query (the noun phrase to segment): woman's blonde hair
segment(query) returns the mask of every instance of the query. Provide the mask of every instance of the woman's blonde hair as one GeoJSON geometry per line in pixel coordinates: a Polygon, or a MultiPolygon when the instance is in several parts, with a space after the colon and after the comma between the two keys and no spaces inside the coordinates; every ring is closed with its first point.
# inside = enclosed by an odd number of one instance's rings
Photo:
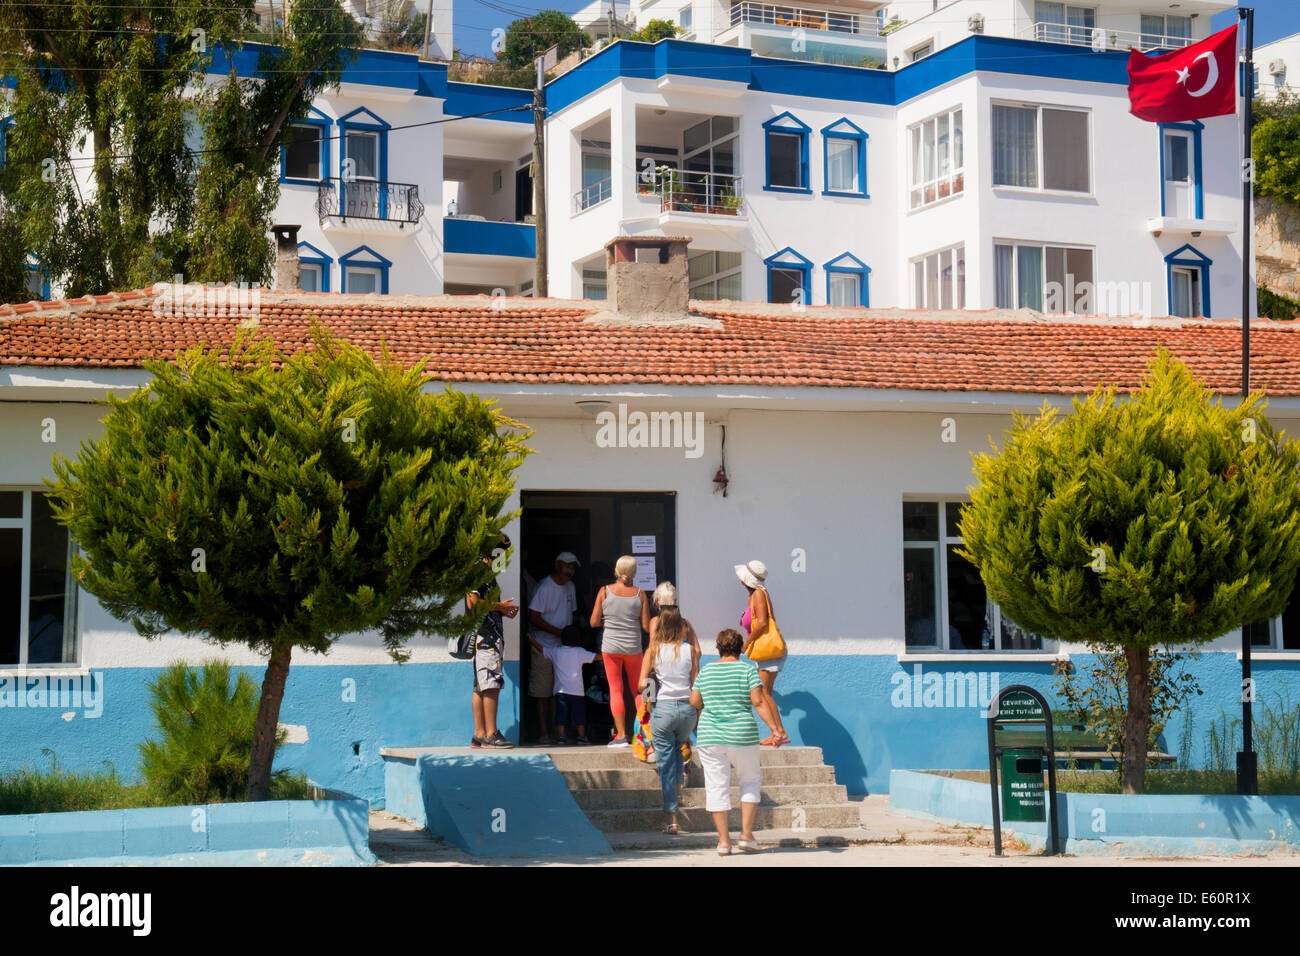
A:
{"type": "Polygon", "coordinates": [[[677,597],[677,592],[675,587],[670,581],[664,581],[659,584],[654,593],[654,602],[661,607],[676,606],[678,602],[677,597]]]}
{"type": "Polygon", "coordinates": [[[637,562],[635,557],[630,555],[624,555],[619,558],[615,565],[615,574],[620,581],[626,584],[631,584],[632,580],[635,576],[637,567],[637,562]]]}
{"type": "Polygon", "coordinates": [[[665,644],[673,645],[673,660],[677,661],[686,631],[686,626],[677,604],[677,591],[672,583],[666,581],[659,584],[655,591],[655,602],[660,608],[655,633],[650,648],[652,661],[657,661],[660,647],[665,644]]]}

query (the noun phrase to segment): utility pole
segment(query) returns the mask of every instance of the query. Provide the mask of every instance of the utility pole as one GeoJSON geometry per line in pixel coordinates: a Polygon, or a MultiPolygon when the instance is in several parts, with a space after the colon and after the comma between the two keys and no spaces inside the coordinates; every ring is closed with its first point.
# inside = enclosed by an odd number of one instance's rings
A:
{"type": "Polygon", "coordinates": [[[433,0],[428,0],[426,15],[426,24],[424,42],[424,59],[428,61],[429,57],[433,20],[433,0]]]}
{"type": "Polygon", "coordinates": [[[536,57],[536,86],[534,92],[534,129],[533,190],[536,222],[535,233],[536,250],[535,265],[534,296],[538,298],[548,297],[547,232],[547,207],[546,203],[544,122],[546,113],[545,98],[545,66],[546,54],[536,57]]]}

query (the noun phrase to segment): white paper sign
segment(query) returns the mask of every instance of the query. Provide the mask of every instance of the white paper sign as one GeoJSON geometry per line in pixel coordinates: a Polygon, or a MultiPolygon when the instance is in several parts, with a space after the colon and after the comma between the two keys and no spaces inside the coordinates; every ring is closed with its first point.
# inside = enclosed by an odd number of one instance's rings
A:
{"type": "Polygon", "coordinates": [[[632,535],[632,553],[635,555],[647,554],[652,555],[656,553],[656,535],[632,535]]]}
{"type": "Polygon", "coordinates": [[[637,556],[637,570],[634,579],[634,586],[641,590],[653,591],[657,587],[656,564],[655,556],[637,556]]]}

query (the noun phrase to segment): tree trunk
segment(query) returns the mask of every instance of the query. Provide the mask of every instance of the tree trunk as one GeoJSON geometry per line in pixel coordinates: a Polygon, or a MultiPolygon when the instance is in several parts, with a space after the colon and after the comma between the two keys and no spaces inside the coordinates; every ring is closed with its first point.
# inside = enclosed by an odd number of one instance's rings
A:
{"type": "Polygon", "coordinates": [[[1127,687],[1127,710],[1125,722],[1123,792],[1127,794],[1140,794],[1144,792],[1148,732],[1150,720],[1149,670],[1149,650],[1146,646],[1139,647],[1127,646],[1125,652],[1127,667],[1126,681],[1127,687]]]}
{"type": "Polygon", "coordinates": [[[278,719],[290,664],[292,644],[274,649],[269,659],[262,685],[262,691],[254,731],[254,738],[249,771],[248,801],[268,800],[272,766],[279,723],[278,719]]]}

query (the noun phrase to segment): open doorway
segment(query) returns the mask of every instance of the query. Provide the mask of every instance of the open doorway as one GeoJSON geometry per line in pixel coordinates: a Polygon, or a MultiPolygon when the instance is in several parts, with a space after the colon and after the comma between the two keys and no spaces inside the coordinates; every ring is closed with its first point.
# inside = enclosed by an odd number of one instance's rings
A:
{"type": "MultiPolygon", "coordinates": [[[[653,582],[676,581],[675,558],[675,494],[671,492],[522,491],[519,547],[521,582],[521,686],[526,690],[521,706],[522,741],[533,742],[541,735],[536,700],[526,695],[531,657],[527,641],[528,601],[536,584],[553,570],[556,554],[571,550],[581,563],[574,580],[577,602],[574,622],[584,631],[584,647],[597,652],[602,634],[589,626],[595,598],[600,588],[614,579],[613,567],[620,555],[635,554],[646,591],[653,592],[653,582]],[[645,575],[652,560],[653,575],[645,575]]],[[[613,724],[609,706],[588,696],[588,737],[597,744],[609,741],[613,724]]],[[[584,669],[585,684],[595,693],[608,692],[602,665],[593,664],[584,669]]],[[[625,695],[626,713],[635,714],[630,693],[625,695]]],[[[649,636],[643,633],[643,647],[649,636]]]]}

